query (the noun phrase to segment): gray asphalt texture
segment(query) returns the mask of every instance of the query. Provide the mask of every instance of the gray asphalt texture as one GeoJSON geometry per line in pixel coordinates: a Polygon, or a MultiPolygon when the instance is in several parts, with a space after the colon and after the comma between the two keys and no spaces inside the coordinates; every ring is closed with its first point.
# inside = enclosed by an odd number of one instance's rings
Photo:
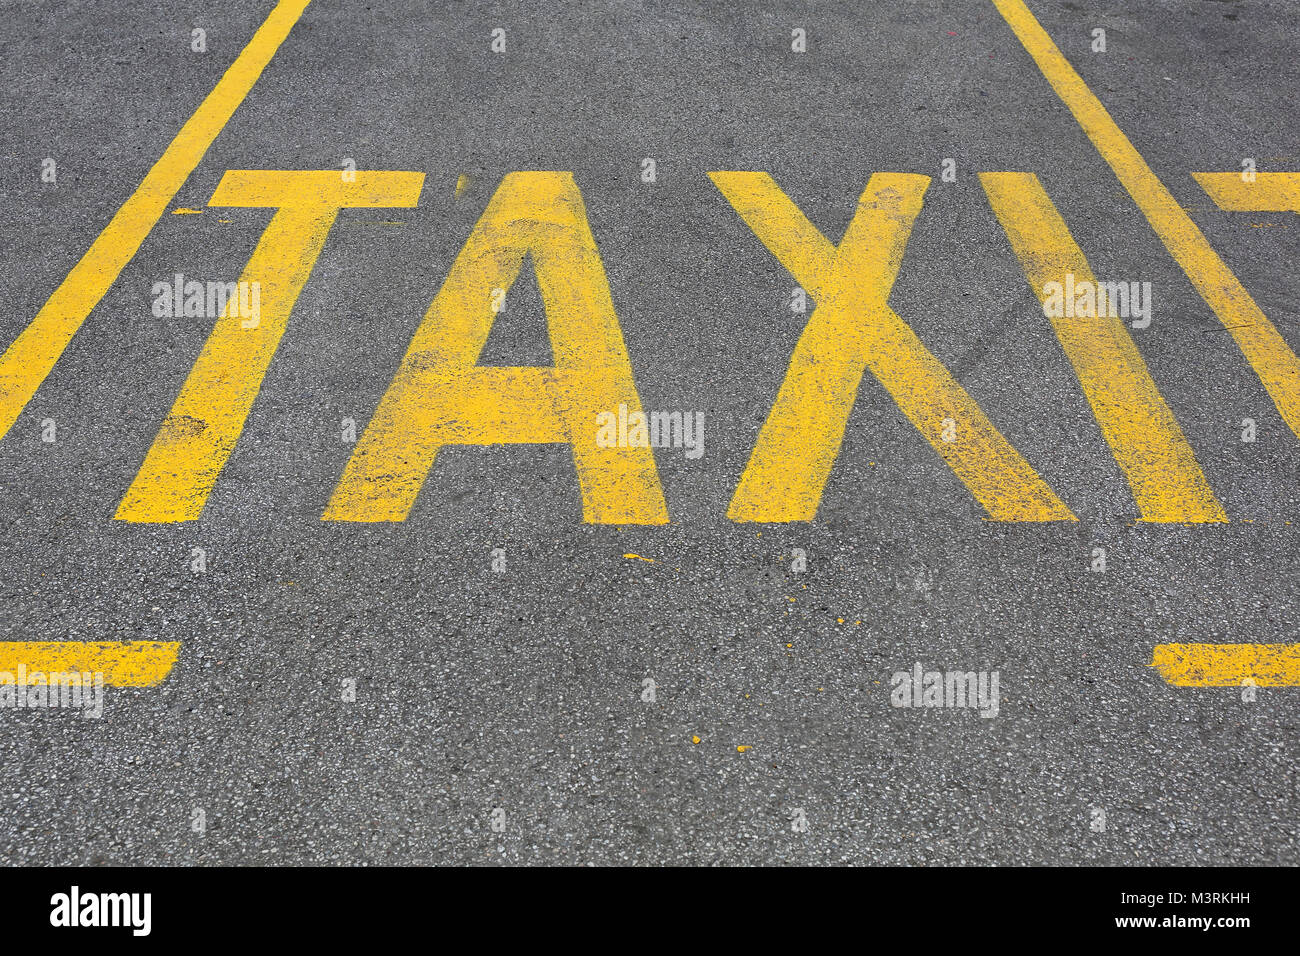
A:
{"type": "MultiPolygon", "coordinates": [[[[112,517],[207,336],[212,320],[153,318],[151,284],[176,274],[234,279],[270,215],[255,208],[162,218],[0,446],[0,619],[5,640],[182,640],[179,663],[159,688],[111,690],[100,722],[65,712],[0,712],[0,860],[12,864],[518,863],[1297,864],[1298,691],[1173,688],[1148,665],[1157,642],[1295,642],[1300,447],[1239,352],[988,1],[848,3],[351,3],[316,0],[171,206],[203,208],[225,169],[359,167],[427,172],[418,209],[343,211],[301,297],[239,444],[197,523],[129,526],[112,517]],[[341,419],[368,420],[451,263],[504,173],[529,169],[572,170],[583,192],[645,408],[704,411],[706,454],[656,453],[672,524],[659,528],[585,526],[567,447],[522,446],[444,451],[405,524],[331,525],[319,517],[353,447],[338,440],[341,419]],[[867,374],[815,523],[738,526],[724,514],[805,320],[787,308],[793,281],[706,177],[726,169],[767,170],[832,242],[837,242],[872,171],[934,176],[890,302],[1081,520],[1076,524],[995,524],[867,374]],[[1134,501],[975,176],[1002,169],[1037,173],[1099,276],[1153,281],[1156,318],[1135,340],[1233,523],[1212,527],[1138,525],[1134,501]],[[921,661],[926,668],[1000,671],[1001,715],[890,707],[889,675],[921,661]],[[190,548],[207,549],[209,572],[190,572],[190,548]],[[790,52],[791,28],[807,29],[808,53],[790,52]],[[642,158],[657,159],[657,183],[640,182],[642,158]],[[1259,422],[1258,442],[1240,441],[1242,418],[1259,422]],[[507,29],[507,53],[488,49],[495,26],[507,29]],[[1108,549],[1107,572],[1089,571],[1096,546],[1108,549]],[[492,548],[506,548],[507,573],[491,572],[492,548]],[[807,572],[791,572],[792,548],[807,550],[807,572]],[[58,442],[41,442],[43,419],[58,422],[58,442]],[[938,178],[947,157],[958,161],[957,183],[938,178]]],[[[39,4],[6,0],[0,107],[0,336],[7,346],[39,310],[272,9],[269,0],[39,4]],[[58,160],[57,188],[39,181],[44,156],[58,160]],[[189,51],[193,26],[208,30],[208,53],[189,51]]],[[[1300,169],[1300,6],[1288,0],[1030,3],[1034,14],[1294,348],[1299,348],[1296,217],[1220,212],[1190,172],[1300,169]],[[1090,53],[1092,28],[1107,29],[1108,52],[1090,53]]],[[[491,364],[549,363],[541,298],[527,266],[483,356],[491,364]]]]}

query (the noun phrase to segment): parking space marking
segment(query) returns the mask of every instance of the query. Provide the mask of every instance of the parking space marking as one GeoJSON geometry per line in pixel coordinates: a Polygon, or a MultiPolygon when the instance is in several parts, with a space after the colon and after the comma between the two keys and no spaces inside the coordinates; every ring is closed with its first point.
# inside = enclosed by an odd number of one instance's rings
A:
{"type": "Polygon", "coordinates": [[[1227,211],[1278,212],[1288,211],[1300,214],[1300,172],[1252,172],[1253,179],[1247,179],[1239,172],[1193,172],[1192,175],[1216,204],[1227,211]]]}
{"type": "Polygon", "coordinates": [[[1216,253],[1195,223],[1161,182],[1029,10],[1022,0],[991,0],[1120,181],[1195,288],[1228,330],[1292,431],[1300,437],[1300,360],[1230,269],[1216,253]]]}
{"type": "Polygon", "coordinates": [[[0,437],[4,436],[53,368],[74,335],[133,256],[174,197],[265,69],[311,0],[281,0],[128,199],[22,333],[0,357],[0,437]]]}

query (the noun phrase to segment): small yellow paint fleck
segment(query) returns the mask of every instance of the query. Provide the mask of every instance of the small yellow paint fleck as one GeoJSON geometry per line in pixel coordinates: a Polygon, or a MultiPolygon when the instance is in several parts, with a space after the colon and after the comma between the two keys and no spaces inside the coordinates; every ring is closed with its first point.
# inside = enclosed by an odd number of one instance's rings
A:
{"type": "Polygon", "coordinates": [[[650,559],[634,553],[627,553],[622,556],[627,559],[634,559],[643,561],[649,563],[655,563],[655,559],[650,559]]]}
{"type": "Polygon", "coordinates": [[[692,735],[692,743],[697,745],[701,742],[701,738],[697,735],[692,735]]]}
{"type": "Polygon", "coordinates": [[[177,215],[193,215],[202,214],[204,210],[182,207],[172,210],[172,214],[177,215]]]}
{"type": "Polygon", "coordinates": [[[753,748],[748,745],[738,745],[736,749],[738,753],[743,753],[753,748]]]}
{"type": "Polygon", "coordinates": [[[793,644],[792,643],[788,643],[786,644],[787,648],[792,648],[793,646],[793,644]]]}
{"type": "Polygon", "coordinates": [[[787,599],[790,603],[794,603],[796,602],[796,598],[788,596],[787,595],[787,599]]]}
{"type": "Polygon", "coordinates": [[[837,623],[841,624],[845,623],[845,619],[841,618],[837,618],[837,623]]]}
{"type": "Polygon", "coordinates": [[[470,181],[468,176],[462,173],[458,178],[455,188],[455,197],[459,198],[467,187],[470,181]]]}

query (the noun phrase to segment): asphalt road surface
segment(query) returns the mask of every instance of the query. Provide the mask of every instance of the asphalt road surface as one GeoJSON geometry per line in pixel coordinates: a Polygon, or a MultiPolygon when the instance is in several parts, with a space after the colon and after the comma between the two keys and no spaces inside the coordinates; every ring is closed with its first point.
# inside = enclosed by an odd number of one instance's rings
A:
{"type": "MultiPolygon", "coordinates": [[[[1,398],[10,422],[0,448],[0,640],[180,647],[156,681],[106,687],[101,717],[35,706],[0,709],[0,859],[9,864],[519,863],[1300,864],[1296,687],[1200,686],[1153,667],[1157,645],[1295,643],[1300,441],[1286,417],[1286,348],[1299,349],[1296,212],[1222,208],[1194,172],[1241,180],[1300,171],[1300,5],[1288,0],[770,2],[455,3],[234,0],[96,4],[5,2],[0,107],[1,398]],[[276,209],[209,204],[228,170],[325,170],[356,191],[374,170],[414,172],[419,202],[342,208],[329,229],[301,217],[267,240],[261,323],[242,340],[228,317],[160,313],[158,283],[239,279],[276,209]],[[703,447],[596,450],[590,433],[547,439],[588,396],[547,373],[492,373],[519,386],[482,396],[440,365],[476,323],[492,330],[464,366],[566,366],[580,383],[616,374],[619,333],[640,407],[703,418],[703,447]],[[994,173],[1006,173],[1002,212],[1012,219],[1054,208],[1097,279],[1150,284],[1150,321],[1053,325],[993,203],[994,173]],[[901,706],[896,673],[939,671],[997,675],[995,706],[901,706]],[[471,303],[497,289],[491,249],[447,279],[477,224],[496,208],[502,234],[536,240],[492,312],[471,303]],[[405,520],[382,520],[393,467],[413,468],[410,434],[439,427],[445,443],[405,520]],[[728,516],[775,401],[791,415],[748,499],[763,521],[728,516]],[[260,386],[243,343],[265,343],[293,275],[305,280],[260,386]],[[252,405],[216,467],[201,445],[240,386],[252,405]],[[600,303],[602,272],[617,321],[613,336],[576,303],[600,303]],[[326,515],[348,468],[359,468],[346,518],[326,515]],[[842,439],[809,425],[818,409],[843,409],[842,439]],[[818,461],[834,467],[812,495],[791,490],[818,461]],[[523,179],[510,207],[505,177],[516,170],[572,173],[523,179]],[[215,328],[227,350],[190,377],[215,328]],[[825,237],[826,249],[791,224],[790,203],[825,237]],[[613,470],[579,476],[578,445],[613,470]],[[744,214],[726,187],[766,190],[744,214]],[[168,418],[183,389],[201,411],[168,418]],[[812,521],[762,511],[780,498],[812,521]],[[1082,87],[1105,108],[1075,115],[1082,87]],[[447,305],[417,334],[445,281],[447,305]],[[805,391],[778,403],[789,370],[805,391]],[[434,344],[402,365],[412,338],[434,344]]],[[[1027,245],[1062,242],[1040,214],[1027,245]]]]}

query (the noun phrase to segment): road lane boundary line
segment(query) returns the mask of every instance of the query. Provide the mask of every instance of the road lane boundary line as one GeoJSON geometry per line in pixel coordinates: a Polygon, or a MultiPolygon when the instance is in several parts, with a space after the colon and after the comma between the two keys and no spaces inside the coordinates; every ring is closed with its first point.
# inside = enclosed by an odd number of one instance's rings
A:
{"type": "MultiPolygon", "coordinates": [[[[51,371],[78,330],[131,259],[253,87],[311,0],[280,0],[144,178],[24,330],[0,357],[0,436],[2,440],[51,371]]],[[[27,672],[103,671],[107,686],[155,686],[168,676],[176,660],[180,642],[48,642],[0,641],[0,671],[16,673],[21,665],[27,672]]]]}
{"type": "Polygon", "coordinates": [[[213,89],[187,121],[157,161],[34,318],[0,357],[0,440],[6,434],[51,371],[77,331],[131,259],[283,43],[311,0],[280,0],[213,89]]]}
{"type": "Polygon", "coordinates": [[[1199,294],[1225,326],[1293,432],[1300,437],[1300,360],[1224,261],[1216,253],[1200,229],[1162,183],[1022,0],[991,0],[1027,52],[1120,181],[1199,294]]]}

